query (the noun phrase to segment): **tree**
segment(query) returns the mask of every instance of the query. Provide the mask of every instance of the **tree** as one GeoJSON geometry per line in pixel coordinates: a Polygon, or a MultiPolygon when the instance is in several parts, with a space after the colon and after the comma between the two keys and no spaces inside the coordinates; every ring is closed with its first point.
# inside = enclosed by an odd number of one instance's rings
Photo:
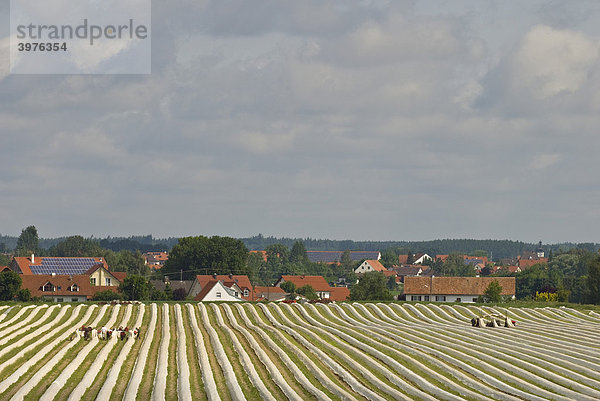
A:
{"type": "Polygon", "coordinates": [[[182,301],[186,299],[187,293],[184,288],[176,288],[172,293],[172,299],[176,301],[182,301]]]}
{"type": "Polygon", "coordinates": [[[483,298],[484,298],[484,302],[489,303],[498,303],[502,301],[502,295],[501,297],[502,290],[502,286],[497,282],[499,281],[493,280],[488,286],[485,290],[483,298]]]}
{"type": "Polygon", "coordinates": [[[380,262],[388,269],[395,265],[398,265],[399,260],[398,259],[398,255],[390,248],[388,248],[383,251],[380,262]]]}
{"type": "Polygon", "coordinates": [[[343,270],[344,272],[354,270],[354,266],[355,262],[352,259],[350,250],[347,249],[342,253],[340,261],[340,266],[343,270]]]}
{"type": "Polygon", "coordinates": [[[414,260],[414,255],[411,250],[408,250],[407,257],[407,264],[413,264],[415,259],[414,260]]]}
{"type": "Polygon", "coordinates": [[[267,270],[272,273],[283,273],[289,261],[289,256],[290,252],[288,248],[284,245],[280,244],[273,244],[265,248],[266,253],[267,257],[267,270]]]}
{"type": "Polygon", "coordinates": [[[594,304],[600,304],[600,257],[597,257],[588,263],[587,287],[586,296],[586,302],[594,304]]]}
{"type": "Polygon", "coordinates": [[[180,238],[178,243],[173,247],[165,264],[162,270],[166,273],[182,273],[184,279],[191,279],[198,274],[248,274],[246,262],[248,255],[248,250],[242,242],[234,238],[214,236],[209,238],[204,236],[196,236],[180,238]]]}
{"type": "Polygon", "coordinates": [[[477,275],[473,266],[465,263],[463,256],[457,253],[454,253],[449,255],[444,264],[442,268],[443,275],[447,276],[464,277],[471,277],[477,275]]]}
{"type": "Polygon", "coordinates": [[[35,226],[28,226],[27,228],[23,229],[18,239],[17,244],[15,251],[15,256],[29,256],[33,253],[38,253],[39,248],[38,243],[39,242],[37,230],[35,226]]]}
{"type": "Polygon", "coordinates": [[[76,235],[67,238],[63,241],[49,249],[49,254],[58,257],[75,257],[90,256],[92,257],[104,254],[103,251],[98,242],[90,239],[84,239],[82,236],[76,235]]]}
{"type": "Polygon", "coordinates": [[[290,298],[293,298],[296,291],[296,286],[293,282],[289,281],[284,281],[280,286],[281,289],[287,293],[290,294],[290,298]]]}
{"type": "Polygon", "coordinates": [[[119,290],[123,295],[126,300],[137,300],[144,301],[150,299],[150,288],[152,287],[149,283],[144,277],[137,275],[128,275],[119,286],[119,290]]]}
{"type": "Polygon", "coordinates": [[[394,299],[387,287],[387,280],[384,274],[380,272],[370,272],[363,275],[358,283],[352,287],[351,292],[350,299],[354,301],[389,301],[394,299]]]}
{"type": "Polygon", "coordinates": [[[248,256],[246,264],[249,278],[252,283],[256,283],[257,279],[263,284],[268,282],[267,280],[273,277],[267,278],[265,274],[266,264],[262,253],[258,252],[250,252],[248,256]]]}
{"type": "Polygon", "coordinates": [[[0,273],[0,301],[8,301],[13,300],[20,288],[22,283],[22,280],[19,274],[13,271],[7,271],[0,273]]]}
{"type": "Polygon", "coordinates": [[[315,300],[319,298],[316,292],[313,287],[307,284],[297,289],[296,292],[301,295],[310,300],[315,300]]]}
{"type": "Polygon", "coordinates": [[[388,290],[392,291],[396,291],[398,287],[398,283],[396,281],[396,277],[392,276],[390,276],[387,281],[387,286],[388,290]]]}
{"type": "Polygon", "coordinates": [[[480,275],[483,276],[489,276],[492,274],[492,270],[490,265],[485,265],[481,270],[480,275]]]}
{"type": "Polygon", "coordinates": [[[105,251],[105,258],[107,263],[113,271],[125,272],[129,274],[148,277],[150,273],[150,269],[145,263],[144,259],[141,253],[137,250],[135,253],[128,250],[122,250],[118,252],[105,251]]]}
{"type": "Polygon", "coordinates": [[[31,301],[32,297],[30,290],[26,288],[22,288],[17,291],[16,296],[17,301],[23,302],[27,302],[31,301]]]}
{"type": "Polygon", "coordinates": [[[10,264],[11,260],[7,255],[0,253],[0,266],[7,266],[10,264]]]}
{"type": "Polygon", "coordinates": [[[307,254],[303,241],[295,241],[290,252],[289,261],[292,263],[308,264],[309,260],[307,254]]]}

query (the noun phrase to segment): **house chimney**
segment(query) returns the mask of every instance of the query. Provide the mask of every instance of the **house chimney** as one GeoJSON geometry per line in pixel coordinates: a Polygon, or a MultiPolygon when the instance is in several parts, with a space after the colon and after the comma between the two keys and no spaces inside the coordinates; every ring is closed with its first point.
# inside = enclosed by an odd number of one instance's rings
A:
{"type": "Polygon", "coordinates": [[[51,274],[52,277],[56,276],[56,274],[57,273],[53,272],[51,274]]]}
{"type": "Polygon", "coordinates": [[[31,263],[34,264],[35,262],[34,253],[32,253],[31,256],[31,263]]]}
{"type": "Polygon", "coordinates": [[[233,276],[230,272],[229,277],[231,280],[233,277],[233,276]]]}
{"type": "Polygon", "coordinates": [[[169,278],[168,276],[164,276],[163,282],[165,283],[169,283],[169,278]]]}
{"type": "Polygon", "coordinates": [[[213,278],[216,279],[217,278],[217,274],[215,273],[213,273],[213,278]]]}

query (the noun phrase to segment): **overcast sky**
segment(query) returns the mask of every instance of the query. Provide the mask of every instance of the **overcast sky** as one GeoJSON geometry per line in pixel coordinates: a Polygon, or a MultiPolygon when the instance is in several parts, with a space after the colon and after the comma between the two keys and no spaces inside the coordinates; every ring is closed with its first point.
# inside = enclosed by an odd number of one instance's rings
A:
{"type": "MultiPolygon", "coordinates": [[[[445,238],[510,239],[534,242],[600,242],[600,1],[502,0],[213,0],[155,0],[152,9],[152,75],[9,75],[9,24],[0,23],[0,233],[18,235],[23,227],[34,224],[42,237],[80,234],[86,236],[152,234],[156,236],[211,235],[248,236],[258,234],[281,236],[364,240],[415,240],[445,238]]],[[[0,4],[1,20],[8,22],[8,1],[0,4]]]]}

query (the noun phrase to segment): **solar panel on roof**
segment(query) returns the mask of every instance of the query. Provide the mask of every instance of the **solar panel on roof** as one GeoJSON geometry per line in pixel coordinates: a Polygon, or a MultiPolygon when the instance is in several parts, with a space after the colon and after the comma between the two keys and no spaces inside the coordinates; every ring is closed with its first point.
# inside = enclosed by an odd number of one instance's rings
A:
{"type": "Polygon", "coordinates": [[[82,274],[98,263],[94,258],[84,257],[86,258],[42,258],[41,265],[35,266],[31,266],[32,274],[50,274],[54,273],[58,275],[73,275],[82,274]]]}

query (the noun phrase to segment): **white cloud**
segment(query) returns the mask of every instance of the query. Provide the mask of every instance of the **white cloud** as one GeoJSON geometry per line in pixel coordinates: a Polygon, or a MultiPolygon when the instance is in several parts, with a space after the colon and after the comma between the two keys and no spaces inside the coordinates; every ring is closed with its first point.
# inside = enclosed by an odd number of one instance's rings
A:
{"type": "Polygon", "coordinates": [[[557,154],[543,154],[535,157],[532,161],[530,165],[533,168],[537,170],[543,170],[555,164],[561,160],[561,155],[557,154]]]}
{"type": "Polygon", "coordinates": [[[532,28],[525,36],[520,46],[514,55],[511,63],[514,85],[522,85],[533,92],[534,97],[543,98],[554,96],[563,93],[571,93],[579,90],[586,81],[592,68],[598,59],[599,42],[588,37],[581,33],[568,30],[556,30],[547,26],[539,25],[532,28]]]}

